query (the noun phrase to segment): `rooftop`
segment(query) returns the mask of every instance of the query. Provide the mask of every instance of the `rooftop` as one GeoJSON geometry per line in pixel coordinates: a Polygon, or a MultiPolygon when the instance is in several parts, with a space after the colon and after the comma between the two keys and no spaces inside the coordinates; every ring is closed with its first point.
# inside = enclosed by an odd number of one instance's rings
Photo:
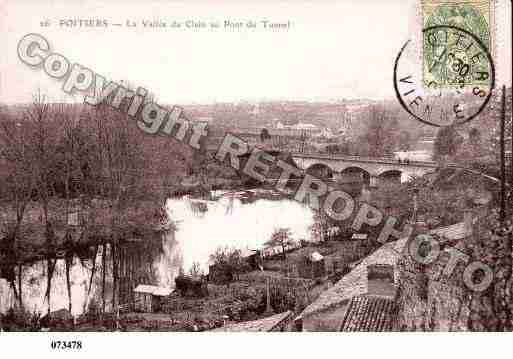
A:
{"type": "Polygon", "coordinates": [[[156,296],[167,296],[171,294],[173,290],[164,287],[160,287],[152,285],[138,285],[134,290],[134,292],[138,293],[142,293],[149,294],[156,296]]]}
{"type": "Polygon", "coordinates": [[[387,298],[372,296],[359,296],[352,299],[346,312],[345,317],[341,326],[340,331],[346,332],[363,331],[370,331],[374,332],[387,331],[391,331],[393,328],[395,308],[394,300],[387,298]]]}
{"type": "Polygon", "coordinates": [[[314,302],[307,306],[304,310],[298,317],[299,319],[324,310],[342,303],[355,297],[368,294],[367,266],[373,264],[387,264],[395,266],[408,239],[407,237],[399,240],[385,244],[360,262],[356,267],[333,286],[322,293],[314,302]]]}
{"type": "MultiPolygon", "coordinates": [[[[141,201],[130,205],[118,212],[112,210],[110,201],[99,199],[94,199],[82,207],[73,205],[74,214],[71,224],[66,212],[65,200],[51,200],[48,207],[49,221],[52,227],[56,249],[65,249],[64,242],[71,241],[75,247],[81,245],[87,246],[110,240],[116,234],[118,238],[127,239],[132,242],[154,240],[166,231],[172,228],[172,224],[166,220],[164,210],[156,203],[152,201],[141,201]],[[114,218],[116,225],[112,225],[114,218]]],[[[18,243],[23,249],[23,261],[32,255],[36,256],[40,249],[44,249],[46,241],[46,224],[42,215],[43,211],[39,204],[30,202],[27,207],[24,217],[19,229],[18,238],[18,243]]],[[[3,221],[0,225],[0,230],[4,231],[11,226],[16,223],[16,214],[14,210],[6,209],[2,214],[3,221]]]]}
{"type": "Polygon", "coordinates": [[[262,319],[251,321],[239,323],[231,324],[213,330],[211,331],[218,332],[268,332],[272,330],[281,323],[286,320],[293,314],[290,310],[285,312],[268,317],[262,319]]]}
{"type": "Polygon", "coordinates": [[[460,222],[455,224],[443,227],[439,227],[432,230],[429,233],[433,235],[437,235],[439,237],[444,241],[451,241],[460,240],[466,238],[468,234],[466,227],[464,222],[460,222]]]}

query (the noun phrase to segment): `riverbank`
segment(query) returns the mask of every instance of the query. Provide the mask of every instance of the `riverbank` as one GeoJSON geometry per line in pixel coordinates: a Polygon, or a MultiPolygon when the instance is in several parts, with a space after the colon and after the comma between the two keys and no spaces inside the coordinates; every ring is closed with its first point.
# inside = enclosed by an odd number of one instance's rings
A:
{"type": "MultiPolygon", "coordinates": [[[[238,275],[236,280],[226,284],[208,283],[208,296],[199,298],[195,297],[184,297],[175,292],[163,299],[158,312],[121,312],[118,317],[115,311],[103,313],[97,305],[91,305],[84,314],[73,317],[60,310],[50,315],[51,320],[29,313],[11,312],[1,318],[5,330],[27,329],[42,330],[47,325],[48,330],[70,331],[204,331],[220,327],[227,324],[266,318],[271,313],[281,313],[289,310],[298,314],[321,293],[347,273],[356,262],[368,253],[355,253],[352,258],[347,258],[348,246],[347,241],[330,241],[316,244],[310,243],[303,247],[288,251],[285,259],[278,255],[264,260],[263,264],[264,270],[252,270],[238,275]],[[314,252],[320,254],[324,259],[325,272],[314,278],[305,278],[290,272],[290,268],[296,266],[301,260],[314,252]]],[[[361,243],[356,243],[359,248],[361,243]]]]}
{"type": "Polygon", "coordinates": [[[156,202],[142,201],[123,208],[118,211],[113,211],[111,201],[99,199],[94,199],[86,203],[73,202],[70,204],[63,200],[56,199],[49,202],[45,219],[45,209],[37,202],[31,202],[27,204],[23,220],[18,224],[16,220],[16,213],[8,204],[2,204],[2,231],[4,235],[1,239],[0,254],[5,254],[1,263],[28,263],[44,259],[63,258],[70,253],[89,258],[89,251],[90,247],[112,242],[153,239],[170,229],[171,224],[166,221],[163,210],[156,202]]]}

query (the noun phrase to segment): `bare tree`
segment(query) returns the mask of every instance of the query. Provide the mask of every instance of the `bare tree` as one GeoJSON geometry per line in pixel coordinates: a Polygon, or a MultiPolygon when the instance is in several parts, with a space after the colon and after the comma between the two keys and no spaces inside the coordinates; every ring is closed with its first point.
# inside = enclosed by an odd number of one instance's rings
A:
{"type": "MultiPolygon", "coordinates": [[[[55,115],[58,110],[56,107],[52,108],[46,101],[45,97],[39,90],[34,96],[32,104],[26,109],[24,119],[29,127],[29,132],[31,137],[28,142],[31,146],[35,166],[36,196],[37,202],[42,212],[41,218],[44,228],[44,235],[47,251],[51,253],[54,249],[55,241],[54,223],[50,215],[50,202],[55,193],[55,182],[57,174],[55,165],[57,161],[57,140],[59,133],[58,123],[55,115]]],[[[45,297],[48,301],[48,314],[51,310],[50,299],[52,277],[55,268],[56,260],[49,257],[47,259],[47,288],[45,297]]]]}
{"type": "Polygon", "coordinates": [[[271,247],[276,246],[280,246],[282,250],[282,257],[285,261],[286,257],[286,250],[287,246],[291,245],[293,242],[291,238],[291,233],[290,229],[286,228],[277,228],[279,229],[275,229],[275,230],[271,236],[271,239],[266,242],[265,245],[271,247]]]}
{"type": "Polygon", "coordinates": [[[368,149],[366,154],[372,157],[380,157],[391,152],[394,147],[394,142],[393,138],[397,136],[397,119],[393,117],[390,113],[388,113],[384,106],[375,105],[370,107],[367,123],[367,127],[365,133],[361,139],[363,143],[367,143],[368,149]]]}
{"type": "Polygon", "coordinates": [[[193,277],[200,277],[204,274],[199,262],[193,262],[191,267],[189,271],[189,275],[193,277]]]}
{"type": "MultiPolygon", "coordinates": [[[[124,228],[128,226],[130,221],[128,210],[134,201],[139,201],[147,199],[151,191],[144,172],[145,167],[143,153],[138,140],[138,133],[133,132],[134,128],[127,125],[131,120],[123,115],[114,111],[106,105],[98,105],[95,110],[93,119],[94,127],[94,136],[97,143],[96,148],[97,168],[102,184],[102,198],[106,202],[108,209],[110,255],[112,260],[113,285],[112,304],[115,309],[119,300],[119,270],[118,245],[124,234],[124,228]]],[[[105,256],[104,256],[103,271],[103,282],[105,281],[105,256]]],[[[104,255],[106,254],[106,244],[104,244],[104,255]]]]}
{"type": "Polygon", "coordinates": [[[14,263],[18,261],[18,291],[13,276],[9,279],[20,308],[23,308],[22,295],[22,260],[18,257],[17,242],[23,220],[35,186],[34,175],[35,171],[30,144],[28,140],[29,134],[23,122],[2,111],[0,115],[0,163],[4,170],[0,172],[0,180],[3,190],[1,194],[7,211],[2,211],[2,236],[0,248],[0,257],[4,257],[2,262],[6,272],[13,272],[14,263]]]}
{"type": "Polygon", "coordinates": [[[328,217],[323,210],[317,210],[314,214],[314,223],[310,226],[310,230],[313,237],[319,241],[321,242],[325,240],[328,229],[328,217]]]}
{"type": "Polygon", "coordinates": [[[229,277],[230,277],[226,284],[228,284],[230,280],[234,278],[237,279],[239,273],[243,272],[248,269],[248,265],[246,261],[242,258],[241,251],[238,249],[226,247],[218,247],[213,254],[210,255],[210,261],[229,277]]]}

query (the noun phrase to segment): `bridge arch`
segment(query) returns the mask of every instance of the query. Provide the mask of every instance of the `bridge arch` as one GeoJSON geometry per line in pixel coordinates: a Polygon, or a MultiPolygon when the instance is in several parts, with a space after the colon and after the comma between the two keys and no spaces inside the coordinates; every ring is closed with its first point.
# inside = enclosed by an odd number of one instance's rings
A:
{"type": "MultiPolygon", "coordinates": [[[[339,181],[344,177],[349,177],[349,173],[355,175],[355,172],[360,171],[363,180],[373,186],[379,185],[381,174],[385,177],[394,176],[398,177],[400,170],[403,181],[408,181],[409,178],[423,176],[424,174],[436,171],[437,165],[433,162],[411,162],[407,164],[393,160],[380,158],[370,158],[350,156],[334,156],[322,154],[313,154],[295,153],[291,156],[300,169],[305,170],[310,167],[317,164],[323,164],[331,169],[334,179],[339,181]],[[390,171],[396,171],[398,172],[386,173],[390,171]]],[[[310,168],[314,169],[318,166],[310,168]]]]}
{"type": "Polygon", "coordinates": [[[320,179],[333,179],[334,175],[334,171],[329,165],[324,163],[319,162],[317,163],[311,164],[310,166],[306,168],[305,172],[320,179]]]}
{"type": "Polygon", "coordinates": [[[344,183],[361,183],[369,185],[370,183],[371,174],[366,170],[360,167],[356,166],[349,166],[344,169],[339,173],[340,177],[340,181],[344,183]]]}
{"type": "Polygon", "coordinates": [[[398,169],[388,169],[390,170],[385,170],[380,173],[379,173],[378,177],[380,182],[395,183],[401,183],[403,176],[403,171],[402,171],[398,169]]]}

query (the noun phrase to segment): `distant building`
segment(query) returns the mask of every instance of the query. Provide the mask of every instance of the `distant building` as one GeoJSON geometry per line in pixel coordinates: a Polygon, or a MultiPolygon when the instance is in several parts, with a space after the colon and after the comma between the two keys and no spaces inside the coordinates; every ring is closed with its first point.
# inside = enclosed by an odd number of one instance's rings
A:
{"type": "Polygon", "coordinates": [[[201,116],[194,118],[194,122],[204,122],[211,123],[213,121],[213,117],[209,116],[201,116]]]}
{"type": "Polygon", "coordinates": [[[404,160],[413,161],[431,161],[432,159],[433,153],[432,151],[424,150],[413,150],[411,151],[400,151],[394,152],[394,158],[397,160],[406,161],[404,160]]]}
{"type": "Polygon", "coordinates": [[[312,124],[299,122],[297,125],[291,126],[292,129],[303,130],[316,130],[318,129],[317,126],[312,124]]]}
{"type": "Polygon", "coordinates": [[[318,135],[322,129],[313,124],[305,123],[300,122],[295,125],[287,125],[283,124],[280,120],[274,119],[275,127],[269,130],[271,136],[285,136],[296,137],[301,136],[305,134],[311,136],[318,135]]]}
{"type": "Polygon", "coordinates": [[[313,252],[306,256],[303,256],[298,260],[297,267],[299,277],[305,278],[309,278],[313,279],[323,277],[326,273],[325,264],[325,260],[323,256],[318,252],[313,252]]]}
{"type": "Polygon", "coordinates": [[[336,137],[333,133],[330,128],[322,128],[316,135],[316,137],[322,137],[330,139],[336,137]]]}

